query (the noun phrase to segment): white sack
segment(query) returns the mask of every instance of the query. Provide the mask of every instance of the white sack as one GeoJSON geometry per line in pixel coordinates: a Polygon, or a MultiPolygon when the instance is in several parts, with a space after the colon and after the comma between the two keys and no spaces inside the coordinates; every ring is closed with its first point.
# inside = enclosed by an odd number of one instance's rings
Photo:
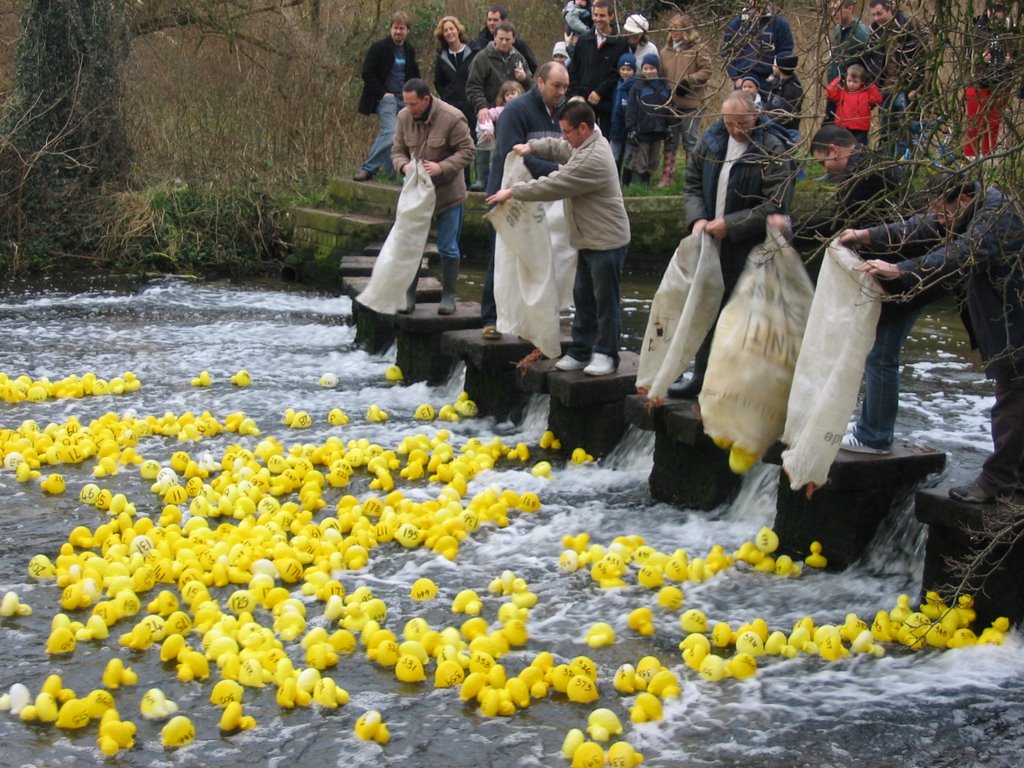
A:
{"type": "Polygon", "coordinates": [[[667,389],[683,372],[692,360],[707,334],[714,325],[721,303],[724,287],[717,241],[704,232],[689,235],[680,242],[667,267],[653,299],[644,339],[642,343],[636,384],[638,389],[646,388],[649,399],[662,399],[667,393],[667,389]]]}
{"type": "Polygon", "coordinates": [[[855,407],[867,356],[873,344],[880,312],[882,291],[876,279],[858,270],[864,261],[835,239],[828,247],[819,276],[794,376],[783,440],[789,446],[783,453],[783,466],[790,479],[792,490],[798,490],[810,482],[819,487],[827,481],[829,469],[836,456],[851,413],[855,407]]]}
{"type": "Polygon", "coordinates": [[[813,287],[798,254],[773,227],[767,227],[767,240],[752,250],[734,291],[717,322],[703,388],[698,398],[705,432],[719,444],[734,446],[729,465],[737,472],[745,471],[782,434],[792,378],[813,293],[813,287]]]}
{"type": "Polygon", "coordinates": [[[436,194],[432,179],[419,161],[414,158],[411,162],[412,168],[408,169],[398,201],[395,222],[376,259],[368,286],[355,298],[359,303],[380,314],[392,314],[406,306],[406,291],[418,274],[429,233],[429,229],[435,206],[436,194]]]}
{"type": "MultiPolygon", "coordinates": [[[[548,358],[561,356],[559,299],[547,219],[547,203],[520,201],[512,198],[485,214],[496,230],[494,265],[494,294],[497,311],[497,329],[502,333],[517,335],[533,344],[548,358]]],[[[520,181],[527,181],[533,178],[519,155],[509,152],[505,162],[502,188],[508,188],[520,181]]]]}

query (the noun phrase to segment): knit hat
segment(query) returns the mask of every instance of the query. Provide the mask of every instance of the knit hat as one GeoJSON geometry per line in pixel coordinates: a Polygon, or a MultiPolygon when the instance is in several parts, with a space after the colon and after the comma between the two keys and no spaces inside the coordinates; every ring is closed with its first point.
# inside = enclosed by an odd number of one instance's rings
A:
{"type": "Polygon", "coordinates": [[[635,72],[637,68],[636,58],[634,54],[628,52],[621,55],[619,58],[617,65],[619,69],[623,66],[630,66],[635,72]]]}
{"type": "Polygon", "coordinates": [[[639,14],[630,14],[627,18],[623,25],[623,31],[628,34],[645,34],[649,29],[649,23],[643,15],[639,14]]]}
{"type": "Polygon", "coordinates": [[[794,72],[798,64],[798,56],[794,55],[786,56],[777,57],[775,62],[780,71],[790,74],[794,72]]]}
{"type": "Polygon", "coordinates": [[[747,75],[741,78],[741,84],[749,81],[754,83],[759,90],[763,89],[762,88],[762,84],[759,78],[755,76],[751,75],[747,75]]]}
{"type": "Polygon", "coordinates": [[[555,43],[552,52],[552,59],[556,56],[563,56],[567,58],[569,57],[566,42],[561,41],[555,43]]]}
{"type": "Polygon", "coordinates": [[[649,53],[644,56],[642,60],[642,65],[649,65],[654,67],[660,70],[660,60],[658,55],[653,53],[649,53]]]}

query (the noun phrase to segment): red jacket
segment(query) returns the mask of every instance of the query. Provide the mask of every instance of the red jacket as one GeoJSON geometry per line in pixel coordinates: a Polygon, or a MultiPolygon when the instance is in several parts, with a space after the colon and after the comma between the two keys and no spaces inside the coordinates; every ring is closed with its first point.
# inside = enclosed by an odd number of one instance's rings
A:
{"type": "Polygon", "coordinates": [[[871,130],[871,109],[883,102],[883,95],[878,86],[873,83],[855,92],[848,91],[842,84],[840,78],[836,78],[831,82],[826,90],[826,97],[835,104],[835,124],[850,130],[863,131],[871,130]]]}

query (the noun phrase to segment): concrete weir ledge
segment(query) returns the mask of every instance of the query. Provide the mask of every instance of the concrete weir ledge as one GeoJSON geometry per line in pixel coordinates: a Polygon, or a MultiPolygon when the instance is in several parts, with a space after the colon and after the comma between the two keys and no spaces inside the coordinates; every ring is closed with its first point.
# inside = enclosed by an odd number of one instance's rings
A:
{"type": "MultiPolygon", "coordinates": [[[[465,388],[483,414],[502,420],[519,420],[532,394],[550,395],[549,427],[567,447],[581,447],[594,456],[605,456],[618,444],[629,425],[655,433],[653,466],[649,481],[652,498],[689,509],[711,510],[732,499],[741,480],[729,470],[727,456],[703,432],[695,401],[677,400],[653,408],[635,392],[638,355],[624,351],[616,374],[600,377],[556,370],[552,359],[521,363],[534,346],[516,336],[490,342],[482,338],[478,304],[459,301],[455,315],[438,316],[433,278],[420,278],[417,309],[409,315],[381,315],[352,301],[357,345],[378,354],[397,342],[397,363],[408,381],[443,382],[460,361],[466,365],[465,388]]],[[[929,527],[921,593],[931,589],[952,595],[960,581],[952,562],[977,550],[981,522],[996,505],[968,505],[948,499],[945,489],[920,489],[946,467],[945,453],[900,442],[889,456],[840,453],[830,469],[829,482],[810,496],[792,490],[780,466],[774,527],[780,541],[779,553],[802,560],[814,540],[821,542],[831,570],[845,570],[864,554],[882,523],[893,510],[913,495],[916,518],[929,527]]],[[[1024,568],[1024,543],[1016,542],[989,556],[991,573],[984,583],[967,583],[965,591],[973,594],[980,627],[1002,614],[1016,623],[1024,619],[1024,589],[1019,575],[1024,568]]],[[[354,298],[365,285],[365,278],[345,278],[342,290],[354,298]]],[[[762,460],[781,465],[781,445],[774,446],[762,460]]],[[[570,340],[563,339],[563,353],[570,340]]]]}

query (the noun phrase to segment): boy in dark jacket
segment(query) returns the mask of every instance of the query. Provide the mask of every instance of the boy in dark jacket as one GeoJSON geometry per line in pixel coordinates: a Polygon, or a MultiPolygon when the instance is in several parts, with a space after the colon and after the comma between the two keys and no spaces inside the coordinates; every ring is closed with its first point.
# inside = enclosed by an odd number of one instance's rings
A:
{"type": "Polygon", "coordinates": [[[630,167],[644,186],[648,186],[661,154],[662,142],[668,137],[670,121],[673,116],[670,106],[671,91],[666,79],[660,76],[660,58],[655,54],[646,54],[641,65],[641,77],[630,91],[626,113],[626,128],[628,141],[634,146],[630,167]]]}
{"type": "Polygon", "coordinates": [[[637,67],[635,56],[631,53],[626,53],[619,57],[618,65],[620,79],[616,87],[612,109],[610,133],[608,138],[616,165],[622,174],[623,186],[631,182],[633,172],[629,166],[633,148],[627,141],[626,112],[630,93],[637,81],[635,77],[637,67]]]}
{"type": "Polygon", "coordinates": [[[773,70],[773,75],[769,82],[769,89],[764,110],[780,125],[790,131],[794,142],[798,141],[804,90],[795,70],[798,62],[798,56],[792,55],[777,58],[773,70]]]}

